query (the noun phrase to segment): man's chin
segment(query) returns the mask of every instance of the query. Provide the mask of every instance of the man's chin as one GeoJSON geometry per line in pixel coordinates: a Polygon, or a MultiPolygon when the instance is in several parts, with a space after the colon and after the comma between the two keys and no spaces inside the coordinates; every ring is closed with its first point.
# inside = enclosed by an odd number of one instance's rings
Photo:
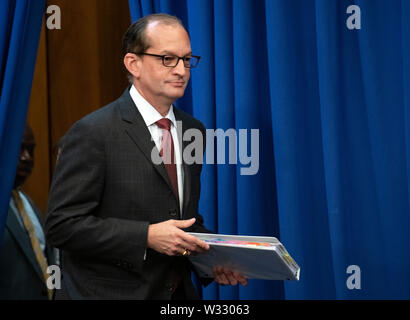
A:
{"type": "Polygon", "coordinates": [[[175,100],[180,98],[184,95],[185,89],[185,87],[176,87],[178,88],[174,88],[168,92],[168,96],[173,99],[175,100]]]}

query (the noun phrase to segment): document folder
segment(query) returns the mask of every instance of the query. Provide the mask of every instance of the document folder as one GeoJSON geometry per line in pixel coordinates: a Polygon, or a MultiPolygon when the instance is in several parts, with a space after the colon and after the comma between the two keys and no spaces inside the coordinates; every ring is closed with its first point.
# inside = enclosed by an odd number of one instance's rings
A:
{"type": "Polygon", "coordinates": [[[247,279],[286,280],[299,280],[300,268],[277,238],[273,237],[262,237],[240,236],[215,234],[201,233],[188,233],[206,242],[210,245],[210,250],[206,253],[194,255],[190,255],[189,259],[196,269],[201,277],[209,278],[213,278],[213,274],[212,270],[214,266],[223,266],[235,271],[242,273],[247,279]]]}

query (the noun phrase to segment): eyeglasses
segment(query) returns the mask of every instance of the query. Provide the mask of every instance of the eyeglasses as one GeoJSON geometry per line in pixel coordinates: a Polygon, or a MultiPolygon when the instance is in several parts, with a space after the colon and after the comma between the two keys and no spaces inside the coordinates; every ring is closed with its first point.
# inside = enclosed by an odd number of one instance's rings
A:
{"type": "Polygon", "coordinates": [[[153,56],[155,57],[162,58],[162,62],[165,67],[168,67],[173,68],[177,66],[179,62],[179,60],[182,60],[185,68],[195,68],[197,65],[201,57],[192,55],[181,57],[176,56],[172,55],[160,55],[148,53],[141,53],[139,54],[153,56]]]}

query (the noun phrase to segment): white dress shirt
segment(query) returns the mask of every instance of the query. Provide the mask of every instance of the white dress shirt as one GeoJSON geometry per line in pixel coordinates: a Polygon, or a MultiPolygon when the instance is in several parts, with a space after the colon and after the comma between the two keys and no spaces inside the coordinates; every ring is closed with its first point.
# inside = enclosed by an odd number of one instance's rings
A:
{"type": "MultiPolygon", "coordinates": [[[[138,110],[142,116],[151,134],[152,139],[159,150],[161,149],[162,135],[162,130],[156,124],[157,121],[164,118],[148,101],[143,98],[133,84],[130,90],[130,94],[138,110]]],[[[174,145],[175,158],[176,164],[180,210],[182,216],[183,192],[183,181],[182,158],[182,154],[179,142],[177,130],[177,123],[174,114],[173,109],[173,105],[171,105],[168,113],[165,117],[171,121],[171,133],[174,145]]]]}

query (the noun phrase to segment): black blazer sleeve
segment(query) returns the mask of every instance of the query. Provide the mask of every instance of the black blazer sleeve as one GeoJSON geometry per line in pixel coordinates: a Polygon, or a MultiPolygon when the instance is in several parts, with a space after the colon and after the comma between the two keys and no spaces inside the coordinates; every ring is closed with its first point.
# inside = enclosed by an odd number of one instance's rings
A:
{"type": "Polygon", "coordinates": [[[54,246],[78,255],[84,254],[88,257],[113,261],[118,260],[127,261],[134,264],[137,269],[142,267],[146,246],[148,227],[148,222],[129,220],[119,218],[98,216],[94,214],[101,201],[103,193],[106,161],[105,156],[105,133],[107,129],[101,121],[95,123],[89,119],[85,121],[81,120],[72,127],[64,138],[64,146],[57,163],[50,192],[45,228],[48,241],[54,246]]]}

